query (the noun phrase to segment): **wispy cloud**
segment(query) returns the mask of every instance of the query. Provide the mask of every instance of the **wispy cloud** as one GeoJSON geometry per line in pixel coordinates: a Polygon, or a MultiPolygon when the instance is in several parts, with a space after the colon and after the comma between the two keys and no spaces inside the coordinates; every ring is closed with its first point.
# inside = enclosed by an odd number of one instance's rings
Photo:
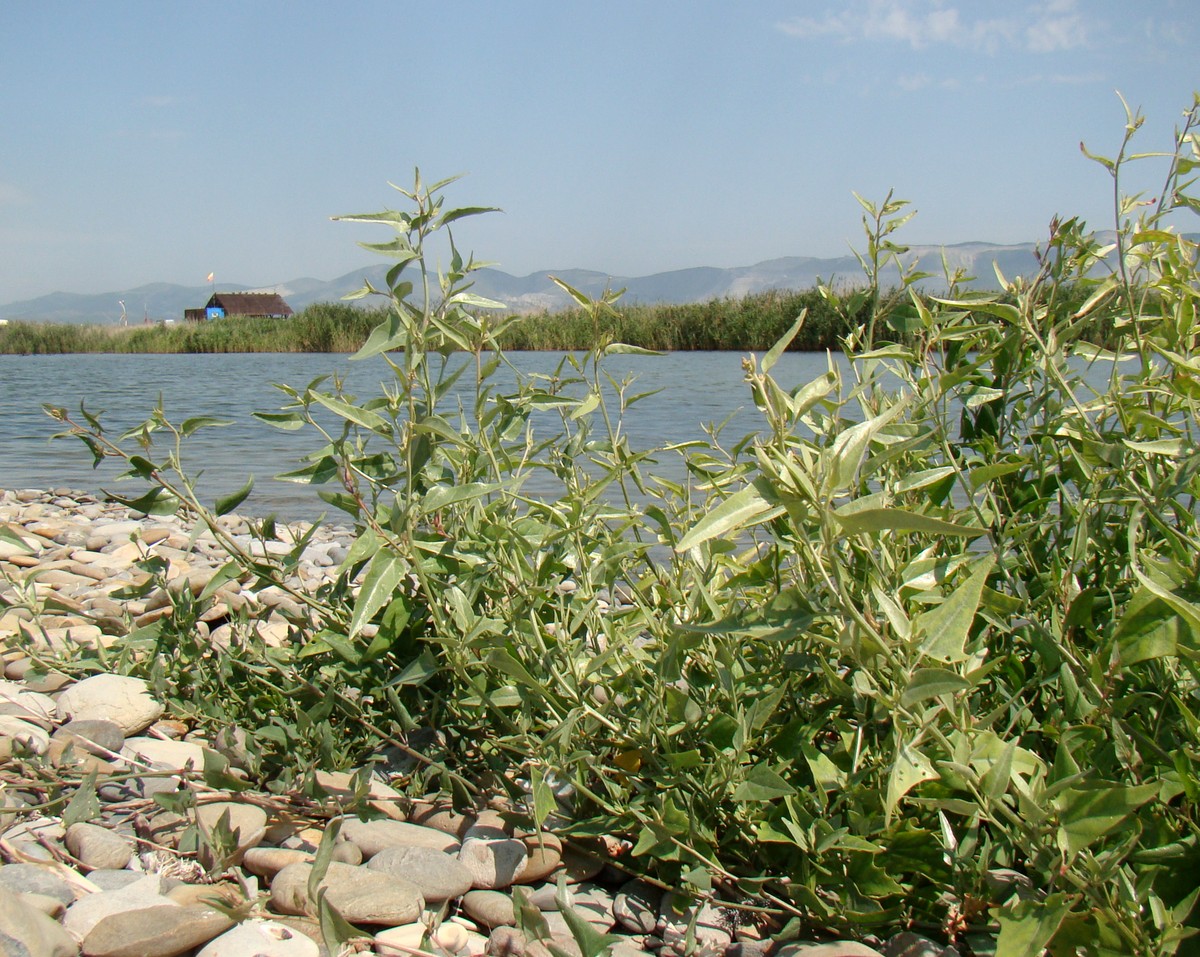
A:
{"type": "Polygon", "coordinates": [[[1076,0],[1055,0],[1026,6],[992,18],[974,17],[947,0],[855,0],[819,16],[795,17],[775,24],[782,33],[801,39],[823,38],[845,41],[863,40],[907,43],[915,50],[942,44],[988,51],[1016,47],[1032,53],[1049,53],[1087,45],[1090,40],[1088,22],[1078,10],[1076,0]]]}

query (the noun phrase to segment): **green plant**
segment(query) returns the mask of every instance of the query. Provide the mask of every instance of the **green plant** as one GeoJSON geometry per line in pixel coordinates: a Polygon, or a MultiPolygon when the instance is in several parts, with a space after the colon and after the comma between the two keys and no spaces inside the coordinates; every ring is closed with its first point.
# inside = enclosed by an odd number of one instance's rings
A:
{"type": "MultiPolygon", "coordinates": [[[[1042,253],[1042,271],[999,294],[922,297],[906,271],[901,290],[884,295],[877,286],[881,261],[902,251],[892,238],[906,204],[889,196],[881,205],[864,202],[870,284],[860,295],[821,291],[845,331],[846,363],[786,391],[771,375],[780,355],[805,331],[800,317],[745,371],[763,431],[728,442],[714,427],[708,441],[632,449],[623,425],[637,411],[635,385],[607,372],[606,357],[636,348],[619,341],[615,294],[595,301],[564,285],[579,305],[593,348],[564,358],[555,375],[498,375],[517,324],[470,291],[477,264],[456,248],[451,225],[485,210],[444,208],[444,182],[402,190],[405,208],[345,218],[392,230],[370,248],[394,260],[381,293],[389,305],[356,358],[386,364],[391,384],[377,397],[347,396],[336,380],[285,388],[281,411],[259,416],[279,428],[308,428],[321,438],[305,466],[283,477],[324,486],[325,500],[354,519],[357,537],[333,587],[304,597],[311,625],[299,625],[293,647],[274,652],[249,644],[237,669],[205,676],[243,724],[244,688],[268,686],[283,730],[301,726],[296,701],[320,701],[305,734],[287,730],[292,758],[329,757],[319,750],[331,727],[348,734],[339,753],[346,762],[397,741],[421,762],[406,785],[417,795],[438,788],[465,802],[503,793],[539,825],[568,809],[567,834],[629,836],[623,866],[697,896],[717,897],[780,933],[865,932],[910,925],[998,953],[1175,953],[1195,929],[1199,634],[1197,247],[1171,228],[1171,217],[1198,207],[1189,190],[1198,161],[1195,104],[1167,158],[1166,187],[1151,205],[1118,198],[1116,250],[1103,249],[1078,220],[1055,221],[1042,253]],[[417,754],[408,733],[427,726],[442,734],[438,753],[417,754]],[[686,484],[659,475],[659,462],[682,456],[686,484]],[[445,235],[448,265],[431,267],[431,244],[445,235]],[[1104,316],[1108,347],[1093,342],[1096,316],[1104,316]]],[[[161,490],[145,503],[184,504],[214,531],[236,498],[211,509],[199,501],[172,453],[152,460],[109,440],[93,418],[74,429],[97,455],[119,455],[161,490]]],[[[230,571],[278,581],[283,566],[231,549],[230,571]]],[[[1131,114],[1117,160],[1099,160],[1119,179],[1138,120],[1131,114]]],[[[138,434],[184,436],[158,412],[138,434]]],[[[163,683],[184,681],[159,652],[163,683]]]]}

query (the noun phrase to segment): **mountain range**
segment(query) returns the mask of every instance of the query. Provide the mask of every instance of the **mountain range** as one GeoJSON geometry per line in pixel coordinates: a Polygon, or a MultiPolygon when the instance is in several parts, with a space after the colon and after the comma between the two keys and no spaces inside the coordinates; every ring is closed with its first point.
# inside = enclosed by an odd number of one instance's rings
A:
{"type": "MultiPolygon", "coordinates": [[[[607,288],[625,288],[624,303],[684,303],[742,296],[774,289],[787,290],[812,288],[819,280],[848,285],[861,280],[861,268],[853,254],[833,258],[790,257],[768,260],[749,266],[727,268],[705,267],[687,268],[638,277],[621,277],[584,269],[549,270],[518,277],[491,267],[476,271],[473,293],[499,301],[519,312],[556,311],[570,306],[573,302],[549,277],[555,276],[589,295],[598,296],[607,288]]],[[[121,319],[120,301],[124,301],[130,324],[167,319],[182,319],[184,309],[204,306],[212,292],[210,287],[155,283],[134,288],[94,294],[56,293],[0,306],[0,320],[112,325],[121,319]]],[[[947,246],[911,246],[904,261],[919,260],[922,269],[939,277],[943,274],[943,258],[951,271],[962,267],[975,289],[999,288],[996,269],[1009,279],[1036,272],[1035,244],[998,245],[980,241],[947,246]]],[[[362,287],[365,278],[381,289],[388,263],[356,270],[329,281],[303,277],[268,287],[221,283],[221,292],[279,292],[297,312],[313,303],[337,301],[362,287]]],[[[884,285],[897,283],[895,267],[881,277],[884,285]]],[[[926,280],[926,288],[937,289],[937,278],[926,280]]]]}

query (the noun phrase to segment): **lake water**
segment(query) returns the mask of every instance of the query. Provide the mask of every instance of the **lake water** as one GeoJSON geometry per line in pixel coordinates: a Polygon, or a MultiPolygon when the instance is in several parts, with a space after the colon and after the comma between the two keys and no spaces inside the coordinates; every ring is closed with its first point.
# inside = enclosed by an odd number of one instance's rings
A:
{"type": "MultiPolygon", "coordinates": [[[[287,433],[258,422],[250,413],[277,411],[288,399],[271,384],[284,383],[301,390],[315,377],[332,372],[345,378],[345,389],[362,400],[378,394],[391,372],[381,358],[352,363],[346,354],[281,354],[0,356],[0,487],[106,489],[132,497],[144,486],[135,481],[118,482],[119,467],[109,460],[93,471],[91,454],[78,439],[50,439],[62,427],[42,412],[42,404],[59,405],[77,413],[81,403],[100,416],[107,431],[115,436],[147,419],[160,394],[167,418],[177,425],[190,416],[209,415],[233,421],[228,427],[200,431],[184,444],[183,463],[191,474],[204,470],[198,486],[209,500],[240,488],[251,473],[256,477],[255,491],[239,510],[256,515],[274,511],[287,519],[314,519],[328,510],[313,488],[271,480],[272,475],[298,467],[302,456],[320,446],[320,436],[310,429],[287,433]]],[[[763,425],[745,384],[740,352],[680,352],[661,357],[611,356],[604,365],[615,378],[637,377],[631,393],[662,390],[632,407],[625,429],[635,450],[704,436],[704,426],[734,416],[723,436],[732,441],[763,425]]],[[[788,390],[825,372],[828,360],[824,354],[787,353],[772,374],[788,390]]],[[[563,357],[556,353],[511,353],[509,358],[523,372],[551,374],[563,357]]]]}

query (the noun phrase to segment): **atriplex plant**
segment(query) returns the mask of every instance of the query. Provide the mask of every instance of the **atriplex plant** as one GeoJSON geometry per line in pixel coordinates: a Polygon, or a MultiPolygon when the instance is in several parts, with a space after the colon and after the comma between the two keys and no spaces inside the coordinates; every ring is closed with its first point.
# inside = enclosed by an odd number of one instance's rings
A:
{"type": "MultiPolygon", "coordinates": [[[[364,402],[319,379],[262,419],[282,428],[316,428],[322,445],[290,479],[329,486],[325,499],[354,518],[358,535],[334,588],[305,597],[313,614],[288,651],[259,650],[241,667],[181,673],[160,641],[154,666],[197,698],[220,698],[207,717],[251,726],[249,685],[271,684],[274,724],[255,742],[268,766],[317,755],[351,760],[420,728],[437,729],[440,745],[406,781],[412,792],[507,793],[541,823],[570,795],[568,833],[628,835],[628,868],[811,931],[932,927],[969,949],[992,933],[998,953],[1175,953],[1198,894],[1200,570],[1196,244],[1169,228],[1176,213],[1193,209],[1199,99],[1185,115],[1156,201],[1123,198],[1119,180],[1139,118],[1131,114],[1113,173],[1119,243],[1102,248],[1076,219],[1053,223],[1037,277],[1005,283],[1009,299],[952,291],[932,302],[911,293],[912,309],[896,311],[869,288],[873,313],[824,376],[789,391],[771,373],[790,336],[745,368],[765,428],[746,439],[631,449],[623,428],[639,396],[607,373],[606,358],[630,348],[603,338],[616,296],[593,302],[569,289],[601,332],[597,346],[548,377],[519,376],[495,343],[507,320],[469,290],[475,264],[448,242],[448,267],[434,271],[426,246],[458,220],[482,209],[443,209],[444,182],[401,190],[411,209],[345,218],[390,227],[393,239],[370,247],[396,260],[382,292],[392,309],[357,357],[387,363],[392,384],[364,402]],[[1106,352],[1081,338],[1097,316],[1114,320],[1121,348],[1106,352]],[[1062,289],[1078,281],[1093,287],[1084,308],[1064,307],[1062,289]],[[691,481],[664,479],[659,463],[682,455],[691,481]],[[554,494],[529,494],[533,475],[554,494]]],[[[220,524],[171,465],[123,452],[92,420],[77,431],[99,455],[119,454],[214,528],[220,524]]],[[[890,197],[880,207],[866,202],[870,274],[904,251],[889,238],[906,205],[890,197]]],[[[271,562],[234,554],[234,570],[275,579],[271,562]]],[[[159,411],[140,433],[148,439],[170,426],[159,411]]]]}

